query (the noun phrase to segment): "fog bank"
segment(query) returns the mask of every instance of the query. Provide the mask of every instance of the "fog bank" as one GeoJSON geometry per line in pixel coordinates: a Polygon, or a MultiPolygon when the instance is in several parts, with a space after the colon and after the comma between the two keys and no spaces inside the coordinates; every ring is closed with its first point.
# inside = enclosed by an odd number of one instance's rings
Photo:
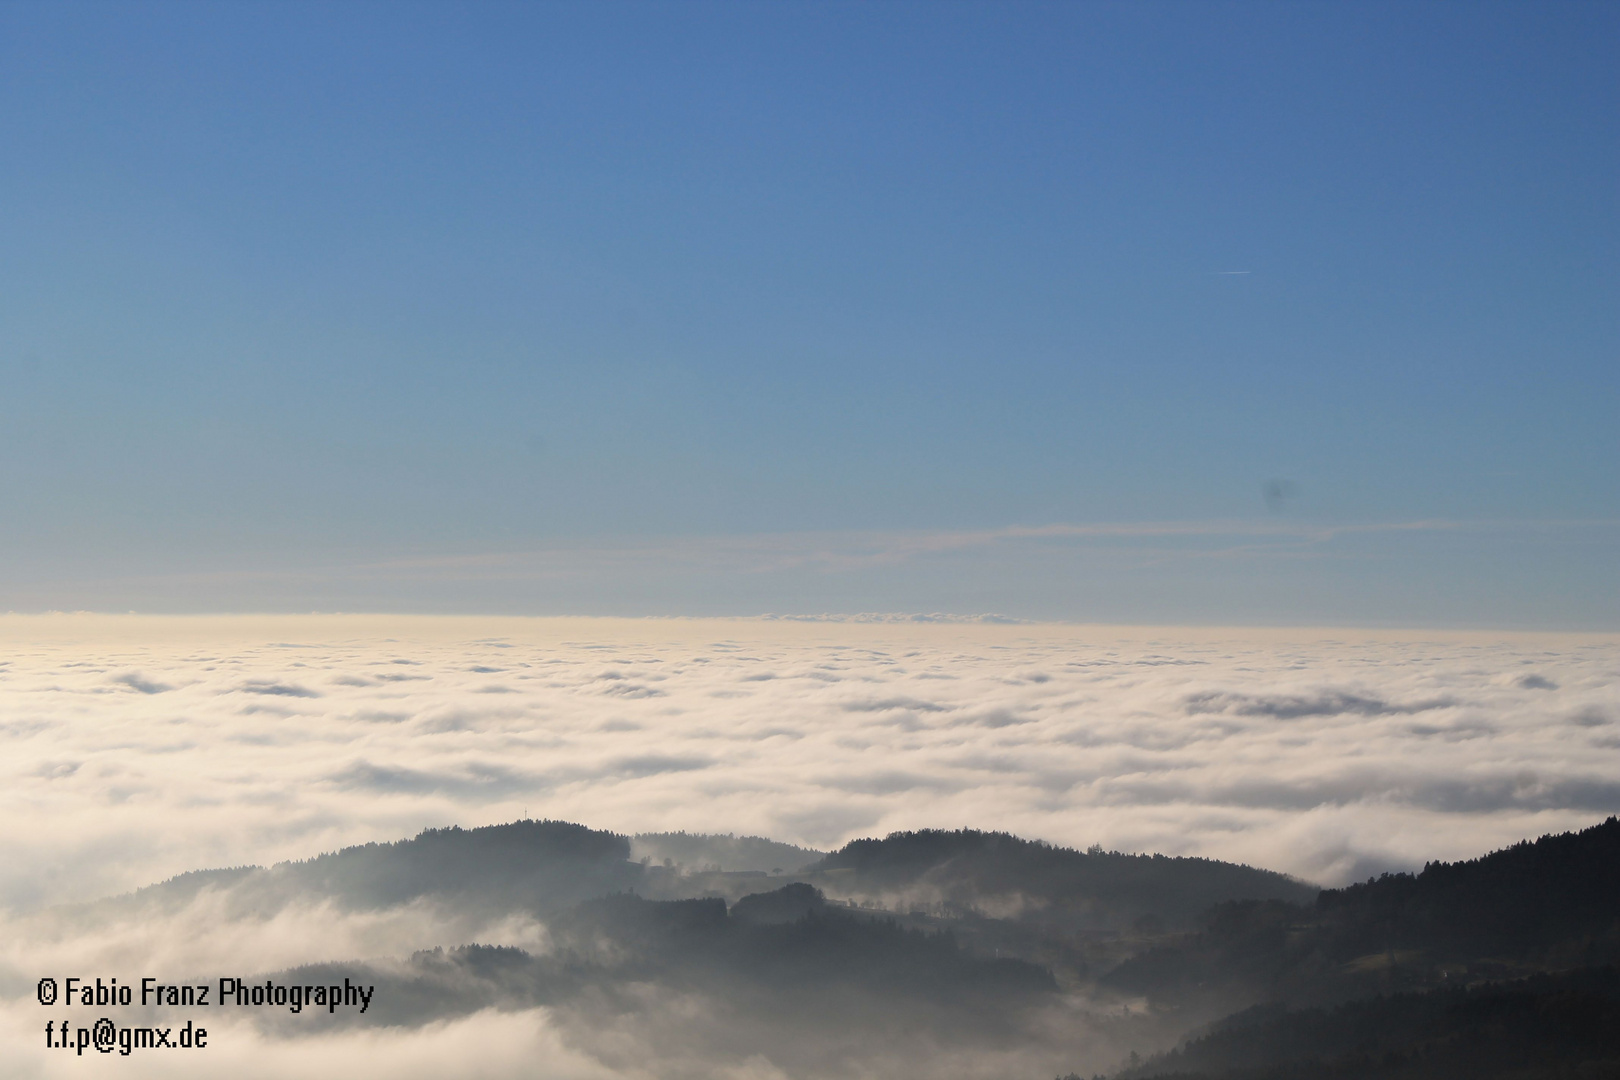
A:
{"type": "Polygon", "coordinates": [[[362,617],[214,618],[12,616],[0,620],[0,737],[5,749],[0,900],[15,910],[107,895],[200,867],[268,863],[438,826],[551,816],[630,834],[679,831],[755,835],[818,850],[899,828],[974,826],[1086,847],[1212,856],[1277,869],[1329,884],[1436,857],[1465,857],[1521,838],[1586,824],[1620,806],[1620,650],[1614,637],[714,620],[554,620],[362,617]]]}

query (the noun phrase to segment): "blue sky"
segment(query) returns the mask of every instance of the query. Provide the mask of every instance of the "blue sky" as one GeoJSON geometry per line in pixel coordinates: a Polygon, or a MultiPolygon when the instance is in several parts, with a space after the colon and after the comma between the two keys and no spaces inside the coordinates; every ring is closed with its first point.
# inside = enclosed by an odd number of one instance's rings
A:
{"type": "Polygon", "coordinates": [[[642,614],[945,610],[1103,621],[1620,627],[1620,234],[1620,9],[1602,4],[931,4],[0,4],[0,610],[392,610],[642,614]]]}

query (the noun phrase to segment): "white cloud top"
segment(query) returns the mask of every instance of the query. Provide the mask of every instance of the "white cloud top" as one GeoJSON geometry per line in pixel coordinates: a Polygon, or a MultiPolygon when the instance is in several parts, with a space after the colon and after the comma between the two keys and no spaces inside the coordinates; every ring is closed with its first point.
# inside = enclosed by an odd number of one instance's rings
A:
{"type": "Polygon", "coordinates": [[[1620,807],[1620,652],[1613,637],[769,621],[391,618],[165,618],[67,616],[0,619],[0,737],[6,749],[0,899],[14,910],[122,891],[190,869],[301,858],[348,844],[405,837],[424,827],[552,816],[625,832],[674,830],[752,833],[821,848],[903,827],[998,828],[1063,844],[1213,856],[1279,869],[1330,884],[1431,858],[1468,857],[1527,836],[1586,825],[1620,807]]]}

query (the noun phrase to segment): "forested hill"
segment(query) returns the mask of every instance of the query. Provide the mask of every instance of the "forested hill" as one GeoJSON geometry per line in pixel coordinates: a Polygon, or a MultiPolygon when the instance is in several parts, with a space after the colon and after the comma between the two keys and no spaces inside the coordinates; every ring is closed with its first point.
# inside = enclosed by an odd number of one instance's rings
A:
{"type": "Polygon", "coordinates": [[[382,906],[403,902],[420,895],[497,894],[514,897],[528,890],[547,903],[569,902],[635,881],[628,864],[630,845],[626,837],[568,822],[523,820],[511,823],[464,830],[456,827],[425,830],[413,839],[348,848],[303,862],[281,864],[271,869],[316,892],[346,897],[363,906],[382,906]]]}
{"type": "Polygon", "coordinates": [[[385,908],[424,897],[447,900],[470,909],[541,911],[567,906],[587,898],[638,886],[642,879],[641,867],[629,862],[630,844],[626,837],[568,822],[524,820],[505,824],[469,829],[429,829],[408,840],[353,846],[305,860],[227,870],[193,872],[101,904],[111,907],[176,908],[190,902],[204,888],[229,888],[232,911],[267,913],[295,900],[329,899],[350,909],[385,908]]]}
{"type": "Polygon", "coordinates": [[[1465,988],[1461,986],[1366,999],[1332,1008],[1289,1011],[1266,1006],[1233,1016],[1182,1047],[1115,1076],[1114,1080],[1521,1080],[1589,1080],[1620,1076],[1620,971],[1606,967],[1465,988]]]}
{"type": "Polygon", "coordinates": [[[632,859],[646,858],[656,864],[668,859],[672,864],[694,870],[709,868],[725,871],[793,872],[824,856],[825,852],[791,845],[756,836],[689,834],[685,832],[641,833],[630,838],[632,859]]]}
{"type": "Polygon", "coordinates": [[[1190,999],[1332,1001],[1363,994],[1612,963],[1620,959],[1620,820],[1611,818],[1582,832],[1545,837],[1466,862],[1429,864],[1419,875],[1393,874],[1340,890],[1325,891],[1309,906],[1251,902],[1224,905],[1212,913],[1205,931],[1134,956],[1105,977],[1106,984],[1168,1002],[1190,999]]]}
{"type": "MultiPolygon", "coordinates": [[[[269,976],[274,983],[331,985],[346,978],[379,987],[368,1013],[343,1013],[314,1022],[411,1027],[492,1008],[509,1011],[542,1005],[583,1017],[591,1028],[612,1027],[628,1015],[654,1015],[674,1003],[681,1039],[708,1030],[749,1055],[775,1046],[777,1052],[818,1054],[864,1043],[875,1054],[905,1038],[967,1049],[1022,1038],[1024,1023],[1059,1001],[1052,973],[1018,959],[983,957],[961,947],[952,934],[908,930],[889,918],[830,905],[812,887],[798,883],[728,905],[718,897],[656,902],[627,892],[591,899],[552,916],[548,951],[537,956],[512,948],[467,947],[423,950],[409,960],[315,964],[269,976]]],[[[269,1018],[297,1031],[304,1020],[282,1013],[269,1018]]]]}
{"type": "Polygon", "coordinates": [[[1188,926],[1212,904],[1239,899],[1272,899],[1303,903],[1313,901],[1319,889],[1282,874],[1208,859],[1074,850],[1001,833],[966,829],[895,832],[884,839],[856,840],[804,870],[807,878],[828,880],[830,889],[847,894],[895,895],[900,900],[1007,911],[1037,921],[1062,921],[1082,928],[1123,929],[1145,924],[1154,928],[1188,926]]]}
{"type": "Polygon", "coordinates": [[[1526,958],[1553,950],[1611,941],[1614,953],[1620,953],[1620,818],[1614,817],[1580,832],[1546,836],[1461,863],[1430,862],[1418,875],[1394,874],[1338,890],[1323,891],[1316,905],[1319,916],[1342,927],[1351,947],[1422,948],[1453,955],[1487,953],[1526,958]]]}

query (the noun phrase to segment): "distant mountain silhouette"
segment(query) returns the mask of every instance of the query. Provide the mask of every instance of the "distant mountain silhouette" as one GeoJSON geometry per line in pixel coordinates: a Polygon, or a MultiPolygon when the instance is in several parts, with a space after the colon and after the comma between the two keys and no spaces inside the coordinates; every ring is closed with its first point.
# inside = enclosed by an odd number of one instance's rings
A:
{"type": "Polygon", "coordinates": [[[744,922],[764,925],[795,922],[812,915],[824,915],[828,906],[823,893],[806,883],[795,883],[770,892],[750,895],[741,898],[730,910],[731,916],[744,922]]]}
{"type": "Polygon", "coordinates": [[[657,902],[624,892],[587,901],[550,920],[552,950],[544,955],[478,945],[418,952],[405,962],[312,964],[246,980],[296,984],[340,985],[345,978],[377,988],[368,1012],[301,1018],[266,1012],[260,1021],[292,1032],[332,1026],[418,1026],[490,1008],[509,1010],[543,1005],[597,1025],[643,1010],[649,1001],[704,1002],[705,1013],[728,1018],[724,1038],[770,1046],[772,1038],[805,1044],[882,1039],[897,1029],[936,1043],[1016,1040],[1025,1014],[1058,996],[1051,973],[1021,960],[978,957],[961,948],[949,933],[924,933],[900,927],[892,920],[830,905],[809,886],[799,884],[744,898],[731,908],[719,897],[657,902]]]}
{"type": "Polygon", "coordinates": [[[870,1062],[942,1061],[963,1053],[1060,1064],[1072,1050],[1100,1060],[1133,1045],[1147,1052],[1201,1028],[1203,1034],[1171,1054],[1136,1062],[1116,1080],[1418,1079],[1584,1080],[1619,1075],[1613,1034],[1620,1022],[1620,818],[1576,833],[1545,837],[1484,856],[1326,891],[1272,872],[1210,860],[1070,850],[997,832],[923,830],[852,842],[794,874],[759,868],[700,870],[803,850],[753,837],[645,834],[700,859],[698,870],[638,859],[628,837],[556,820],[426,831],[407,841],[351,847],[304,861],[190,873],[123,897],[58,911],[59,933],[102,916],[181,915],[207,890],[209,918],[255,920],[296,902],[361,912],[419,903],[431,946],[403,959],[310,964],[272,979],[326,985],[348,977],[378,986],[372,1010],[310,1017],[270,1010],[252,1020],[289,1036],[335,1025],[421,1025],[481,1011],[544,1008],[578,1045],[600,1038],[607,1055],[644,1038],[685,1057],[691,1076],[760,1055],[791,1076],[870,1076],[870,1062]],[[535,952],[463,943],[483,928],[508,926],[543,922],[546,947],[535,952]]]}
{"type": "Polygon", "coordinates": [[[1466,960],[1482,956],[1508,957],[1540,965],[1562,965],[1620,958],[1620,819],[1613,818],[1580,832],[1545,836],[1470,861],[1428,864],[1419,875],[1395,874],[1321,894],[1316,905],[1320,917],[1335,928],[1337,952],[1360,955],[1382,949],[1422,949],[1443,960],[1466,960]]]}
{"type": "Polygon", "coordinates": [[[983,916],[1011,918],[1007,932],[987,935],[992,947],[1019,950],[1013,924],[1024,934],[1143,930],[1185,927],[1212,904],[1235,898],[1311,899],[1317,890],[1280,874],[1212,860],[1075,851],[1000,833],[930,830],[854,842],[793,874],[749,869],[703,869],[818,853],[753,837],[645,833],[636,839],[567,822],[525,820],[495,826],[427,830],[412,839],[355,846],[301,861],[189,873],[103,904],[111,907],[177,910],[208,888],[229,890],[233,912],[266,914],[293,902],[327,900],[350,910],[385,908],[425,898],[479,913],[549,913],[608,893],[633,891],[660,900],[712,895],[734,900],[772,882],[806,881],[835,895],[866,897],[903,915],[917,909],[950,919],[977,918],[977,935],[986,935],[983,916]],[[637,846],[648,851],[655,843],[696,860],[683,868],[630,861],[637,846]]]}
{"type": "Polygon", "coordinates": [[[1582,832],[1545,837],[1462,863],[1430,863],[1419,875],[1391,874],[1343,889],[1324,891],[1312,905],[1249,901],[1224,904],[1210,912],[1204,931],[1129,959],[1103,979],[1106,985],[1171,1001],[1207,996],[1329,1002],[1372,993],[1439,986],[1449,981],[1504,977],[1620,961],[1620,819],[1611,818],[1582,832]]]}
{"type": "Polygon", "coordinates": [[[770,873],[792,873],[825,856],[825,852],[795,846],[755,836],[692,834],[681,832],[640,833],[630,838],[632,859],[648,858],[652,863],[661,864],[667,859],[673,864],[692,869],[712,868],[722,871],[756,871],[770,873]]]}
{"type": "Polygon", "coordinates": [[[1115,1076],[1112,1080],[1507,1080],[1588,1080],[1620,1076],[1620,969],[1604,967],[1514,981],[1375,997],[1327,1009],[1286,1010],[1279,1006],[1259,1007],[1229,1018],[1203,1037],[1115,1076]]]}
{"type": "Polygon", "coordinates": [[[805,877],[833,891],[894,897],[896,904],[975,911],[1064,930],[1159,930],[1191,927],[1200,913],[1220,902],[1241,899],[1311,902],[1319,889],[1282,874],[1208,859],[1074,850],[1001,833],[964,830],[896,832],[881,840],[856,840],[805,869],[805,877]]]}
{"type": "Polygon", "coordinates": [[[977,958],[960,948],[952,935],[905,929],[892,920],[826,905],[817,891],[801,883],[771,892],[743,897],[729,912],[723,900],[649,901],[633,895],[610,896],[586,902],[550,924],[556,940],[581,953],[604,937],[681,971],[710,966],[777,986],[835,983],[904,991],[913,995],[981,996],[1057,990],[1049,972],[1020,960],[977,958]]]}
{"type": "Polygon", "coordinates": [[[206,888],[230,889],[232,914],[266,913],[296,901],[328,900],[347,909],[385,908],[425,898],[491,912],[508,911],[543,912],[570,905],[590,897],[637,887],[645,879],[642,868],[629,861],[630,847],[627,837],[566,822],[527,820],[465,830],[456,827],[425,830],[414,838],[391,843],[370,843],[267,868],[249,867],[188,873],[102,904],[118,908],[178,910],[206,888]]]}

